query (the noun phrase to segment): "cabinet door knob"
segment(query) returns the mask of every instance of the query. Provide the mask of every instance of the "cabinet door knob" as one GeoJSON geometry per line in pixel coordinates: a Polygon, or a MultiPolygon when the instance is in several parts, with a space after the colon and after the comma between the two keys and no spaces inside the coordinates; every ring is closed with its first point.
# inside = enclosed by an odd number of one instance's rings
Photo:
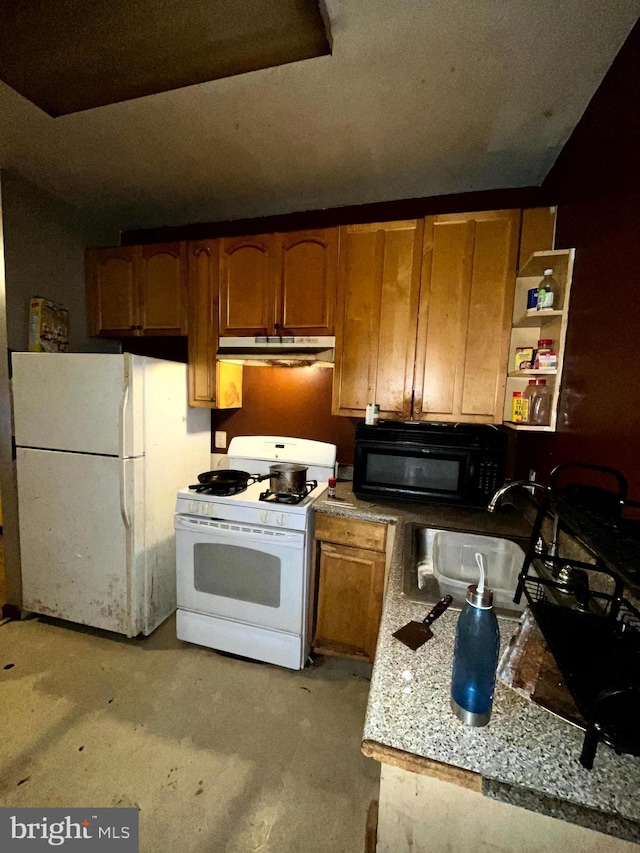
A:
{"type": "Polygon", "coordinates": [[[419,414],[420,412],[420,406],[416,405],[415,407],[414,405],[414,412],[415,414],[419,414]]]}
{"type": "Polygon", "coordinates": [[[135,325],[131,325],[130,328],[133,330],[135,330],[136,326],[135,325]]]}

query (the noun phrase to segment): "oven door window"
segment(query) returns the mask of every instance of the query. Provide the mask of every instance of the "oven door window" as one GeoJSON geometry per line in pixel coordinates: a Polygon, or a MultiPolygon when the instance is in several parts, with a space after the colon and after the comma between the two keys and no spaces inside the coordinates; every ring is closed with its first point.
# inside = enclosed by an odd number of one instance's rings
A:
{"type": "Polygon", "coordinates": [[[193,554],[194,586],[196,591],[242,602],[248,602],[271,608],[279,608],[281,601],[281,561],[279,557],[234,544],[199,542],[194,545],[193,554]]]}

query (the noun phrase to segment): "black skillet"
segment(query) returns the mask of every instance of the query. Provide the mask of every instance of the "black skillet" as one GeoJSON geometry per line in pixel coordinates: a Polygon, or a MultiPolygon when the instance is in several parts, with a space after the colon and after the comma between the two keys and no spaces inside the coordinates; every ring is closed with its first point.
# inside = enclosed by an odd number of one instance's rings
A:
{"type": "Polygon", "coordinates": [[[267,479],[270,475],[261,475],[263,476],[252,475],[246,472],[232,469],[221,469],[213,471],[205,472],[198,475],[199,483],[188,487],[197,492],[222,493],[226,493],[231,491],[238,492],[246,489],[248,485],[267,479]]]}

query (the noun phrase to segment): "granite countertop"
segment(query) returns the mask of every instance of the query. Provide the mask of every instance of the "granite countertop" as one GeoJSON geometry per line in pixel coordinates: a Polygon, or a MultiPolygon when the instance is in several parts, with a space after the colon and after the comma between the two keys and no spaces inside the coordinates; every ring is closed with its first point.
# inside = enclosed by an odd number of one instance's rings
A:
{"type": "MultiPolygon", "coordinates": [[[[320,500],[315,507],[316,512],[397,524],[362,740],[480,774],[485,795],[640,843],[637,799],[640,788],[640,759],[629,756],[619,756],[609,747],[600,744],[592,771],[586,770],[578,761],[585,732],[527,700],[498,681],[491,722],[480,730],[463,726],[451,712],[449,698],[453,645],[458,612],[448,611],[433,625],[434,638],[414,652],[392,637],[393,632],[412,619],[421,620],[427,613],[425,604],[407,599],[402,593],[403,543],[402,527],[413,520],[428,525],[511,536],[526,536],[531,529],[514,509],[491,515],[485,511],[399,502],[361,501],[354,497],[348,483],[338,483],[337,497],[343,500],[320,500]]],[[[518,623],[499,617],[501,644],[506,645],[518,623]]]]}
{"type": "Polygon", "coordinates": [[[521,514],[511,506],[507,505],[504,510],[492,514],[483,509],[464,508],[425,504],[420,502],[383,500],[363,500],[356,497],[352,491],[350,482],[337,482],[337,500],[322,495],[313,507],[316,512],[371,521],[376,521],[401,525],[408,522],[416,522],[451,529],[461,529],[520,538],[528,539],[532,526],[523,520],[521,514]]]}

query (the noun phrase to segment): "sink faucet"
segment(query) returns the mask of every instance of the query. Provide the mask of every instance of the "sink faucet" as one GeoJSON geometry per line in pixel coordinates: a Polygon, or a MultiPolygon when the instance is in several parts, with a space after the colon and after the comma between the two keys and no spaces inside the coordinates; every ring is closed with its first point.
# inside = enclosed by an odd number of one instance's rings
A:
{"type": "MultiPolygon", "coordinates": [[[[489,512],[495,513],[499,506],[505,494],[517,487],[525,488],[540,489],[549,494],[549,487],[534,481],[520,480],[515,480],[506,483],[495,492],[489,503],[487,508],[489,512]]],[[[554,512],[551,541],[547,550],[547,558],[557,556],[558,529],[559,521],[557,514],[554,512]]],[[[556,573],[557,568],[553,560],[546,559],[544,562],[546,567],[556,573]]],[[[545,547],[540,536],[535,550],[543,553],[545,547]]]]}
{"type": "Polygon", "coordinates": [[[489,512],[494,513],[498,508],[505,494],[515,487],[522,487],[537,488],[548,492],[548,487],[533,481],[521,480],[515,480],[506,483],[495,492],[489,503],[487,508],[489,512]]]}

